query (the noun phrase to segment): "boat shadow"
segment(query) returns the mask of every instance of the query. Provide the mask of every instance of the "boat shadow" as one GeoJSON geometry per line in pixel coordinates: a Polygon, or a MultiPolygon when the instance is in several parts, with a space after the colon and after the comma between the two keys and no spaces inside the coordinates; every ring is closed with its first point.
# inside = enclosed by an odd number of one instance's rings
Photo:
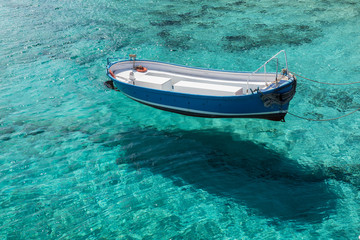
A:
{"type": "Polygon", "coordinates": [[[215,195],[229,199],[248,208],[250,212],[261,215],[274,220],[288,220],[292,221],[319,222],[329,217],[335,210],[336,201],[339,197],[328,188],[327,180],[342,178],[341,171],[337,173],[319,168],[305,167],[295,160],[287,157],[282,153],[270,149],[265,145],[235,138],[234,134],[217,131],[213,129],[204,131],[162,131],[152,128],[135,128],[122,135],[121,145],[126,154],[116,160],[117,165],[126,164],[131,167],[140,170],[146,168],[155,174],[160,174],[165,177],[173,180],[174,184],[181,186],[189,185],[215,195]]]}

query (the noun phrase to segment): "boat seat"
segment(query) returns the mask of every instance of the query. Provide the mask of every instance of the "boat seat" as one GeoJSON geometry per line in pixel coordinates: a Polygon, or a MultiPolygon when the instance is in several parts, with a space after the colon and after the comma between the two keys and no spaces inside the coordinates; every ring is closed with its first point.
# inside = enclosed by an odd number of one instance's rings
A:
{"type": "MultiPolygon", "coordinates": [[[[184,81],[194,82],[205,83],[223,85],[236,86],[241,87],[245,89],[248,87],[254,89],[258,88],[259,87],[261,89],[267,86],[265,81],[257,81],[251,80],[248,84],[247,80],[230,80],[218,79],[202,77],[196,77],[189,75],[183,75],[179,74],[171,73],[171,78],[173,82],[184,81]]],[[[148,71],[148,75],[155,76],[167,77],[170,75],[168,74],[160,71],[156,71],[150,70],[152,71],[148,71]]]]}
{"type": "Polygon", "coordinates": [[[175,84],[174,85],[174,91],[177,92],[184,93],[201,95],[220,96],[229,96],[242,95],[243,93],[243,87],[214,84],[204,83],[194,82],[184,81],[180,81],[175,84]]]}
{"type": "Polygon", "coordinates": [[[171,78],[159,77],[142,74],[136,74],[135,77],[134,85],[143,87],[161,90],[171,91],[172,89],[172,85],[171,78]]]}

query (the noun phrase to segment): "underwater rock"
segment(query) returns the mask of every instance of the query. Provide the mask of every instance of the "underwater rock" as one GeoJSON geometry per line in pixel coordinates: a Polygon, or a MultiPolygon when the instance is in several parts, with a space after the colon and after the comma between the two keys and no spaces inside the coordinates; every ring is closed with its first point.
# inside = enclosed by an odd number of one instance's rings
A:
{"type": "Polygon", "coordinates": [[[116,179],[111,179],[113,180],[109,180],[109,184],[112,185],[116,185],[121,182],[120,180],[116,179]]]}
{"type": "Polygon", "coordinates": [[[159,36],[163,38],[167,38],[170,37],[170,32],[167,30],[163,30],[157,34],[159,36]]]}
{"type": "Polygon", "coordinates": [[[265,44],[263,43],[259,40],[254,39],[249,36],[239,35],[237,36],[226,36],[225,39],[226,39],[226,43],[223,47],[226,51],[233,52],[238,51],[247,50],[258,47],[260,47],[265,44]]]}
{"type": "Polygon", "coordinates": [[[202,17],[204,15],[194,12],[186,12],[188,13],[180,14],[178,16],[183,22],[186,21],[186,22],[193,21],[194,19],[202,17]]]}
{"type": "Polygon", "coordinates": [[[316,108],[321,107],[325,107],[334,108],[338,110],[340,112],[345,112],[351,110],[358,107],[359,104],[355,102],[352,96],[356,96],[356,92],[351,92],[354,90],[351,90],[347,91],[334,92],[328,91],[317,91],[312,94],[312,98],[309,100],[309,104],[313,104],[316,108]]]}
{"type": "Polygon", "coordinates": [[[260,47],[269,47],[275,45],[285,45],[296,46],[310,43],[316,38],[320,37],[321,31],[317,28],[302,24],[303,25],[297,25],[283,24],[279,26],[274,27],[270,27],[265,24],[260,25],[258,24],[253,25],[257,28],[262,28],[262,31],[258,31],[259,34],[254,36],[250,35],[236,35],[226,36],[222,38],[223,42],[223,49],[229,52],[233,52],[247,50],[260,47]]]}
{"type": "Polygon", "coordinates": [[[168,26],[172,26],[177,25],[175,26],[181,25],[181,21],[177,20],[166,20],[162,21],[156,22],[151,22],[149,23],[153,26],[163,26],[161,27],[168,26]]]}
{"type": "Polygon", "coordinates": [[[5,136],[1,138],[0,137],[0,141],[7,141],[11,140],[11,138],[6,136],[5,136]]]}
{"type": "Polygon", "coordinates": [[[243,35],[240,35],[236,36],[226,36],[226,40],[231,41],[245,41],[249,38],[248,37],[243,35]]]}
{"type": "Polygon", "coordinates": [[[160,32],[157,35],[161,37],[165,43],[164,44],[165,46],[169,48],[173,51],[175,51],[179,49],[183,50],[187,50],[191,48],[190,47],[188,44],[188,43],[191,39],[191,37],[187,35],[182,35],[172,34],[170,31],[164,30],[160,32]]]}
{"type": "Polygon", "coordinates": [[[231,4],[234,5],[238,6],[246,4],[246,1],[243,1],[239,0],[241,1],[237,1],[233,3],[231,4]]]}

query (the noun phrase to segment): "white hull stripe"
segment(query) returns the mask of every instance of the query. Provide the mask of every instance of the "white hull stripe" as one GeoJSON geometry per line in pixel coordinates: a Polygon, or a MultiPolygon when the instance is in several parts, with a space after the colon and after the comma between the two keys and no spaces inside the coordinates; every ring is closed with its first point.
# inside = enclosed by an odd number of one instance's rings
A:
{"type": "Polygon", "coordinates": [[[133,97],[128,95],[123,92],[123,94],[132,99],[145,104],[157,106],[159,107],[172,109],[186,112],[197,113],[209,115],[235,116],[252,115],[261,115],[270,114],[287,113],[287,111],[285,110],[275,111],[271,112],[251,113],[221,113],[204,111],[182,108],[167,105],[152,103],[154,102],[150,102],[133,97]]]}

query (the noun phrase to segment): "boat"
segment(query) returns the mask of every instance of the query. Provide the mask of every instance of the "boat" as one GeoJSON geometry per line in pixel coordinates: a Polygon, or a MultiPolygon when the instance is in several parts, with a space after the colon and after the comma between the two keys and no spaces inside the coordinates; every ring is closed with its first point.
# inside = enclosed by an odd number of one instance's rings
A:
{"type": "Polygon", "coordinates": [[[257,118],[283,122],[287,113],[290,101],[296,93],[296,77],[289,72],[286,54],[285,50],[281,50],[267,61],[255,71],[249,72],[226,71],[191,67],[157,61],[136,59],[136,55],[130,54],[128,59],[122,59],[107,58],[107,75],[110,79],[111,85],[128,97],[140,103],[159,109],[190,116],[213,118],[257,118]],[[279,70],[278,54],[283,54],[285,58],[286,68],[279,70]],[[276,61],[276,72],[266,72],[266,66],[272,60],[276,61]]]}

